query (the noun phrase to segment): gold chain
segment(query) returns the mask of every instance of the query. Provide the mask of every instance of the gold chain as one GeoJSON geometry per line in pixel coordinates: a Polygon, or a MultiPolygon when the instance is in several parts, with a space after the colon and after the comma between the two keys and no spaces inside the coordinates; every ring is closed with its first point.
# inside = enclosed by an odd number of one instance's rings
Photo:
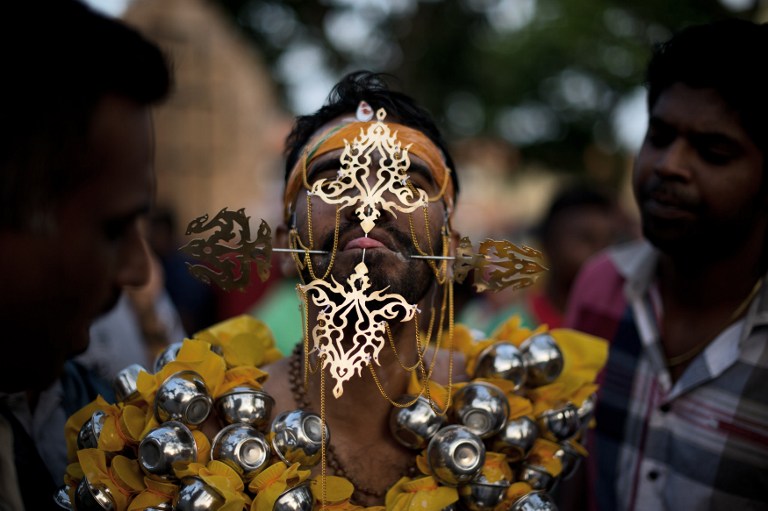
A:
{"type": "MultiPolygon", "coordinates": [[[[335,214],[333,247],[331,253],[331,258],[327,268],[321,280],[326,280],[333,267],[337,253],[340,227],[340,214],[341,208],[337,205],[335,214]]],[[[310,250],[314,248],[312,217],[312,204],[311,197],[308,193],[307,198],[307,220],[309,244],[304,250],[310,250]]],[[[305,263],[308,269],[309,273],[313,280],[318,280],[308,252],[305,255],[305,263]]]]}
{"type": "Polygon", "coordinates": [[[322,506],[325,506],[327,502],[326,470],[326,453],[327,449],[326,426],[326,408],[325,377],[325,372],[323,368],[323,365],[326,355],[322,354],[320,358],[320,394],[321,428],[321,488],[322,506]]]}
{"type": "MultiPolygon", "coordinates": [[[[411,367],[406,366],[401,360],[394,341],[388,321],[385,325],[385,329],[388,340],[391,348],[395,356],[397,361],[401,368],[410,373],[416,370],[419,365],[418,361],[411,367]]],[[[417,349],[419,352],[419,358],[421,358],[422,348],[419,340],[418,333],[418,323],[416,323],[417,333],[416,338],[417,349]]],[[[414,317],[414,321],[418,322],[418,314],[414,317]]]]}
{"type": "MultiPolygon", "coordinates": [[[[666,357],[666,367],[673,368],[691,360],[704,350],[710,343],[712,339],[707,339],[697,344],[692,348],[681,354],[671,357],[666,357]]],[[[750,292],[729,317],[729,321],[732,322],[742,315],[761,288],[764,280],[761,276],[755,284],[750,292]]]]}

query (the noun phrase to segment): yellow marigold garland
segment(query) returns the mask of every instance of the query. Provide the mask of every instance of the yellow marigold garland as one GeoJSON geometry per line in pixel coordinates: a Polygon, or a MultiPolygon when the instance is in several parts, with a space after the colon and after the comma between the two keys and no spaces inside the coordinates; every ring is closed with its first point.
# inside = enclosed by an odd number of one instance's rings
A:
{"type": "MultiPolygon", "coordinates": [[[[214,326],[185,341],[175,360],[163,367],[157,374],[141,373],[138,378],[139,397],[128,403],[109,404],[99,397],[67,420],[66,433],[70,463],[64,480],[71,492],[85,475],[91,483],[104,484],[114,497],[116,511],[135,511],[172,502],[178,491],[178,484],[142,474],[135,459],[136,446],[147,433],[158,426],[151,403],[158,388],[168,376],[182,370],[192,370],[201,375],[214,399],[241,385],[259,389],[269,375],[257,367],[281,358],[271,333],[263,323],[248,316],[241,316],[214,326]],[[98,410],[106,414],[97,448],[77,451],[76,439],[81,427],[98,410]]],[[[483,380],[502,388],[509,401],[509,419],[528,417],[534,420],[543,411],[566,401],[578,407],[598,389],[593,381],[607,358],[607,344],[602,340],[569,329],[550,330],[564,356],[564,369],[560,377],[549,385],[517,392],[510,381],[496,379],[483,380]]],[[[210,441],[200,430],[192,430],[198,450],[198,461],[176,472],[176,476],[196,475],[221,494],[226,502],[220,511],[232,511],[247,508],[251,511],[270,511],[281,493],[308,480],[310,472],[276,459],[246,485],[235,471],[222,462],[209,461],[210,441]]],[[[333,475],[326,478],[326,504],[318,508],[335,511],[350,511],[360,509],[396,511],[439,511],[460,499],[458,489],[442,485],[432,476],[424,452],[417,456],[417,466],[423,476],[399,479],[387,492],[385,506],[362,508],[351,501],[354,488],[348,480],[333,475]]],[[[465,356],[467,374],[472,374],[481,351],[495,342],[506,341],[519,346],[532,335],[547,332],[545,325],[534,330],[522,327],[519,318],[513,317],[499,327],[489,339],[476,341],[466,327],[455,325],[454,347],[465,356]]],[[[502,453],[487,452],[482,477],[489,483],[510,481],[499,510],[506,509],[533,489],[527,482],[515,481],[514,472],[502,453]]],[[[538,438],[525,461],[557,477],[563,465],[555,454],[560,445],[544,438],[538,438]]],[[[448,396],[445,387],[429,381],[429,394],[439,408],[444,406],[448,396]]],[[[408,392],[418,393],[423,384],[414,373],[408,392]]],[[[586,452],[576,438],[567,442],[578,453],[585,457],[586,452]]],[[[313,493],[318,481],[312,481],[313,493]]]]}

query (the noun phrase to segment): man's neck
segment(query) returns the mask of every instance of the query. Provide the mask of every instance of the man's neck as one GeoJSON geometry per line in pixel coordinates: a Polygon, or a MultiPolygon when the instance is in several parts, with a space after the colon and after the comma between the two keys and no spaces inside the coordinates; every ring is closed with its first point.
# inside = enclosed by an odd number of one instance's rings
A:
{"type": "Polygon", "coordinates": [[[702,311],[712,307],[727,306],[740,302],[747,296],[764,273],[761,263],[761,247],[745,247],[726,256],[710,257],[703,253],[676,256],[662,253],[659,259],[657,274],[660,288],[665,304],[669,302],[679,307],[702,311]]]}

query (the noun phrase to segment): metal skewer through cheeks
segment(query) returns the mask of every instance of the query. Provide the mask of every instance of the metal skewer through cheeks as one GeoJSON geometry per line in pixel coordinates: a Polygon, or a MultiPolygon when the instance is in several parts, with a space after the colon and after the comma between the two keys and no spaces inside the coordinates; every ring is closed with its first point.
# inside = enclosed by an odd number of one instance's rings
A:
{"type": "MultiPolygon", "coordinates": [[[[186,232],[187,236],[208,233],[205,237],[195,238],[179,249],[197,262],[186,264],[193,276],[206,283],[214,284],[227,291],[235,289],[244,290],[250,282],[250,274],[253,263],[262,282],[269,278],[272,252],[329,255],[328,251],[271,247],[271,228],[262,219],[255,239],[251,239],[249,219],[242,208],[234,212],[224,208],[211,220],[207,214],[199,217],[189,223],[186,232]]],[[[409,255],[405,257],[420,260],[453,260],[453,277],[455,282],[462,283],[472,271],[473,284],[479,292],[488,290],[495,291],[509,287],[517,289],[532,285],[545,269],[541,252],[525,245],[519,247],[508,241],[497,241],[488,239],[480,243],[476,252],[467,237],[461,239],[455,256],[409,255]]]]}

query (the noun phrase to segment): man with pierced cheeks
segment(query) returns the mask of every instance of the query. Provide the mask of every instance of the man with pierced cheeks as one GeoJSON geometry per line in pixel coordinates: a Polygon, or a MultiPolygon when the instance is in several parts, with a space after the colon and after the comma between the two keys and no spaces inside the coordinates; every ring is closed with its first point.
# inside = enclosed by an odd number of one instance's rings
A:
{"type": "MultiPolygon", "coordinates": [[[[389,90],[377,75],[361,72],[346,76],[334,89],[327,104],[315,114],[299,118],[287,141],[285,223],[277,229],[276,246],[303,245],[329,253],[311,256],[311,266],[304,263],[302,257],[285,256],[281,268],[287,275],[296,274],[298,260],[300,277],[305,285],[317,278],[322,279],[333,264],[325,280],[345,285],[363,260],[369,273],[358,285],[370,285],[370,289],[401,295],[407,303],[417,306],[422,330],[426,331],[428,318],[432,311],[440,314],[442,287],[438,281],[445,277],[445,266],[409,258],[420,250],[432,254],[447,255],[450,246],[457,239],[450,226],[458,185],[452,160],[436,127],[428,114],[405,95],[389,90]],[[365,215],[377,215],[375,208],[355,205],[341,208],[318,197],[341,172],[340,160],[345,144],[361,134],[361,128],[377,120],[374,116],[382,108],[386,113],[386,123],[404,148],[410,144],[406,187],[415,192],[409,196],[415,206],[411,215],[400,209],[387,209],[386,200],[394,200],[394,186],[381,195],[377,218],[368,224],[365,215]]],[[[387,427],[391,404],[381,397],[377,383],[366,367],[360,375],[346,382],[341,396],[325,407],[336,463],[356,488],[355,501],[365,505],[382,504],[385,491],[412,467],[414,454],[396,442],[387,427]]],[[[378,382],[388,395],[394,398],[406,393],[410,376],[400,365],[411,366],[417,362],[416,321],[400,322],[405,313],[401,309],[397,318],[389,323],[397,355],[387,345],[378,355],[379,365],[375,365],[378,382]]],[[[302,356],[297,350],[293,355],[265,368],[271,375],[264,388],[276,399],[275,414],[307,404],[311,410],[320,413],[320,374],[311,375],[305,392],[291,382],[291,362],[302,356]]],[[[391,162],[375,151],[370,162],[367,183],[374,190],[377,169],[391,162]]],[[[433,377],[444,384],[447,378],[447,356],[440,361],[433,377]]],[[[308,309],[309,333],[315,327],[318,310],[311,303],[308,309]]],[[[345,330],[345,340],[354,336],[354,313],[345,330]]],[[[339,200],[358,192],[338,194],[339,200]]],[[[464,367],[455,360],[454,368],[464,367]]]]}

